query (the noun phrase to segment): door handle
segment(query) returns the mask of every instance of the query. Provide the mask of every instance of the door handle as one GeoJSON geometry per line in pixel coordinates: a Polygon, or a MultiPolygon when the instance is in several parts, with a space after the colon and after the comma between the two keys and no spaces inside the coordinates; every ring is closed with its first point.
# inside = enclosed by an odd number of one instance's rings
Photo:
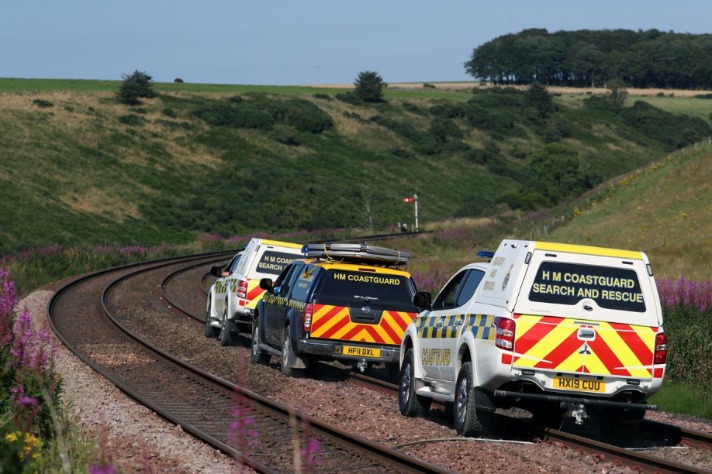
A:
{"type": "Polygon", "coordinates": [[[444,321],[441,319],[436,323],[436,327],[440,328],[444,325],[444,321]]]}

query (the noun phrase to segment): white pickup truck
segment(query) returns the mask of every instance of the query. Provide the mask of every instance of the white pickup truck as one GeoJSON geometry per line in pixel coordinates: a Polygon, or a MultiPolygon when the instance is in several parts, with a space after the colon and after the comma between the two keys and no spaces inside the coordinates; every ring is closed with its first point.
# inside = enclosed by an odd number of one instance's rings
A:
{"type": "Polygon", "coordinates": [[[413,302],[422,310],[406,330],[401,346],[399,404],[401,413],[407,416],[425,415],[433,399],[453,404],[454,424],[458,433],[469,436],[489,431],[495,409],[516,406],[532,411],[535,421],[558,425],[568,413],[578,424],[595,423],[617,436],[633,433],[648,408],[647,399],[661,388],[666,367],[667,339],[662,327],[662,311],[650,264],[645,253],[587,246],[516,240],[504,240],[488,262],[472,263],[461,268],[446,284],[431,304],[429,293],[417,293],[413,302]]]}
{"type": "Polygon", "coordinates": [[[225,269],[217,266],[211,268],[210,273],[218,278],[210,288],[207,301],[204,335],[210,338],[217,338],[222,346],[233,344],[233,334],[243,328],[247,333],[251,331],[253,313],[258,301],[262,298],[264,291],[259,285],[260,279],[265,278],[275,279],[292,260],[303,257],[301,244],[256,238],[252,238],[243,251],[237,253],[225,269]]]}

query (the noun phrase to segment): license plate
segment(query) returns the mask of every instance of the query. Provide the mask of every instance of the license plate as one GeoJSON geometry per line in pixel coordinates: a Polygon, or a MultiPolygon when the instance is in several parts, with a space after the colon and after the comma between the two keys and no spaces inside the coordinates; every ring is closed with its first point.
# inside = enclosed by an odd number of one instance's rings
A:
{"type": "Polygon", "coordinates": [[[554,389],[569,390],[599,393],[605,393],[605,382],[597,380],[568,377],[554,377],[554,389]]]}
{"type": "Polygon", "coordinates": [[[381,350],[376,348],[361,347],[355,346],[343,346],[342,354],[346,356],[360,357],[371,358],[380,358],[381,354],[381,350]]]}

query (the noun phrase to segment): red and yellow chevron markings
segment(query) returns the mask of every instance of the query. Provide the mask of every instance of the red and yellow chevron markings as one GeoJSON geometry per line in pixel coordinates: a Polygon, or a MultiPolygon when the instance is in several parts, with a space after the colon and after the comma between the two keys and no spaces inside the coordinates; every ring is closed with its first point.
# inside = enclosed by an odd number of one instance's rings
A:
{"type": "Polygon", "coordinates": [[[586,324],[578,320],[545,316],[516,315],[516,330],[513,366],[523,368],[532,368],[573,373],[583,373],[647,379],[652,378],[653,349],[658,328],[617,323],[593,322],[586,324]],[[578,339],[578,329],[584,326],[595,329],[596,335],[592,340],[578,339]]]}
{"type": "Polygon", "coordinates": [[[248,300],[246,307],[251,308],[255,308],[257,304],[264,294],[265,290],[259,287],[259,279],[249,279],[248,282],[247,300],[248,300]]]}
{"type": "Polygon", "coordinates": [[[405,330],[408,325],[415,317],[416,313],[384,310],[379,324],[354,323],[350,319],[348,307],[315,304],[312,320],[311,336],[315,338],[341,340],[357,342],[374,343],[393,345],[400,345],[405,330]]]}

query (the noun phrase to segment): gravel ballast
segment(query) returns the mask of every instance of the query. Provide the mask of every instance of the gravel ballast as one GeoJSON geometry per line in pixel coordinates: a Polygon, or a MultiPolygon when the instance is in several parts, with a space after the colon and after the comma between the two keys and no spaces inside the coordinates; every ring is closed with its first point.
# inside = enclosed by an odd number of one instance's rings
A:
{"type": "MultiPolygon", "coordinates": [[[[343,382],[284,377],[274,366],[268,367],[248,365],[245,377],[253,381],[257,370],[261,386],[272,387],[267,396],[361,436],[392,446],[400,446],[403,451],[460,473],[489,472],[589,472],[618,473],[637,472],[595,456],[564,448],[553,443],[523,443],[494,440],[469,439],[458,437],[443,413],[442,420],[437,414],[426,419],[407,418],[400,415],[396,401],[392,396],[343,382]]],[[[143,471],[185,473],[230,473],[241,469],[231,458],[195,439],[173,423],[167,422],[120,391],[105,379],[99,376],[56,340],[59,347],[56,366],[63,379],[64,399],[71,417],[84,429],[98,440],[105,439],[104,448],[123,472],[143,471]]],[[[47,327],[45,310],[53,291],[38,290],[23,299],[18,307],[28,309],[36,327],[47,327]]],[[[709,422],[653,412],[649,418],[712,433],[709,422]]],[[[195,326],[185,325],[190,328],[176,331],[194,331],[197,344],[211,344],[219,350],[233,350],[248,356],[247,347],[219,348],[216,341],[204,339],[195,326]]],[[[687,455],[685,448],[670,448],[670,457],[683,460],[687,455]]],[[[704,467],[712,470],[712,460],[708,458],[704,467]]],[[[234,369],[226,369],[234,374],[234,369]]]]}

